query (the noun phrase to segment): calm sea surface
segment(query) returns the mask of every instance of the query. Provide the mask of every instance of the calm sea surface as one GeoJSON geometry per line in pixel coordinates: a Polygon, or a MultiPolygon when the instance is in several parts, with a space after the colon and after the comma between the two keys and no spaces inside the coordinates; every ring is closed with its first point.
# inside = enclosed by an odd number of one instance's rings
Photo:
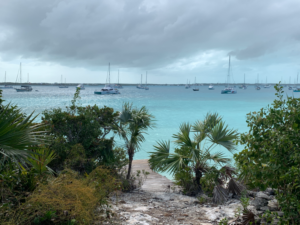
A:
{"type": "MultiPolygon", "coordinates": [[[[259,91],[255,90],[254,86],[250,86],[245,90],[237,89],[237,94],[229,95],[224,95],[220,94],[224,86],[215,86],[215,90],[208,90],[208,86],[197,86],[201,89],[195,92],[191,89],[186,89],[182,86],[150,86],[150,90],[137,89],[134,85],[120,89],[121,95],[94,95],[95,87],[86,87],[86,89],[81,91],[81,98],[80,102],[83,106],[90,105],[107,106],[112,107],[116,110],[121,110],[122,103],[127,102],[132,102],[136,107],[146,106],[155,117],[156,121],[156,127],[149,131],[141,150],[135,155],[135,159],[145,159],[149,157],[148,152],[153,150],[153,146],[157,140],[172,140],[172,134],[177,132],[180,124],[184,122],[188,122],[192,123],[203,118],[207,112],[218,112],[224,119],[230,128],[236,129],[240,132],[247,132],[246,114],[252,111],[257,111],[271,103],[275,98],[275,91],[273,87],[266,89],[263,88],[259,91]]],[[[3,90],[3,97],[6,101],[6,103],[11,102],[18,105],[27,113],[35,112],[40,114],[43,110],[55,107],[64,108],[69,105],[75,91],[75,87],[71,87],[63,89],[51,86],[33,86],[34,91],[26,93],[18,93],[14,90],[3,90]]],[[[284,87],[285,92],[291,95],[293,92],[284,87]]],[[[243,146],[239,146],[240,151],[243,146]]],[[[300,93],[293,93],[296,95],[300,93]]]]}

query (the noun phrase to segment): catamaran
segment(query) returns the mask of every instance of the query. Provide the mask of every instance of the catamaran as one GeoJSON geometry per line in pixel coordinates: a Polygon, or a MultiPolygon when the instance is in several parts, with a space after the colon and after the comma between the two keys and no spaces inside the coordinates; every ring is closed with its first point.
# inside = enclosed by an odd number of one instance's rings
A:
{"type": "Polygon", "coordinates": [[[94,94],[102,95],[113,94],[120,94],[119,90],[115,88],[112,88],[110,84],[110,64],[109,62],[108,76],[108,80],[107,78],[108,84],[104,85],[106,86],[100,90],[96,90],[95,89],[94,94]]]}
{"type": "MultiPolygon", "coordinates": [[[[32,91],[32,87],[29,85],[23,85],[19,88],[15,88],[16,91],[19,92],[30,92],[32,91]]],[[[20,76],[19,80],[21,84],[22,82],[22,66],[20,62],[20,76]]],[[[17,79],[18,81],[18,76],[17,79]]],[[[28,82],[29,84],[29,79],[28,82]]]]}
{"type": "Polygon", "coordinates": [[[236,94],[237,92],[232,86],[231,88],[229,84],[230,82],[230,76],[231,70],[230,65],[231,67],[230,63],[230,59],[231,57],[229,54],[229,65],[228,69],[227,82],[227,87],[221,91],[221,94],[236,94]]]}
{"type": "MultiPolygon", "coordinates": [[[[13,86],[9,85],[4,84],[6,85],[2,86],[0,86],[0,89],[13,89],[13,86]]],[[[6,71],[5,74],[4,83],[6,83],[6,71]]]]}

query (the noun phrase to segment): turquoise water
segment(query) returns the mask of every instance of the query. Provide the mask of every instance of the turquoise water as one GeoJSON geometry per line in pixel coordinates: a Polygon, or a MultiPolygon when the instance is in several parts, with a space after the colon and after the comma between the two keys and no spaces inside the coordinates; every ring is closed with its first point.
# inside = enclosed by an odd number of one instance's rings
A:
{"type": "MultiPolygon", "coordinates": [[[[80,102],[83,106],[90,105],[107,106],[112,107],[116,110],[121,110],[122,102],[132,102],[135,106],[142,107],[144,104],[155,117],[156,121],[156,127],[149,131],[141,150],[135,155],[135,159],[144,159],[148,158],[148,152],[153,150],[153,146],[157,140],[172,140],[172,135],[177,132],[180,124],[184,122],[188,122],[192,123],[197,120],[201,120],[207,112],[218,112],[224,119],[230,128],[236,129],[240,132],[247,132],[246,114],[252,111],[257,111],[271,103],[275,98],[275,91],[273,87],[268,89],[262,88],[259,92],[255,88],[250,86],[245,90],[237,89],[238,93],[231,95],[221,95],[221,90],[225,87],[216,85],[215,90],[210,90],[205,86],[199,86],[200,91],[195,92],[191,89],[186,89],[181,86],[151,86],[148,91],[131,86],[120,89],[121,95],[93,95],[95,87],[86,87],[86,89],[81,91],[81,98],[80,102]]],[[[69,105],[75,91],[75,87],[70,87],[67,89],[61,89],[57,87],[34,86],[33,89],[39,92],[34,91],[26,93],[18,93],[14,90],[3,90],[3,97],[6,101],[17,105],[23,109],[25,113],[30,113],[34,110],[37,113],[41,113],[43,110],[55,107],[64,107],[69,105]]],[[[289,94],[293,93],[286,88],[284,90],[289,94]]],[[[241,150],[242,146],[237,148],[241,150]]]]}

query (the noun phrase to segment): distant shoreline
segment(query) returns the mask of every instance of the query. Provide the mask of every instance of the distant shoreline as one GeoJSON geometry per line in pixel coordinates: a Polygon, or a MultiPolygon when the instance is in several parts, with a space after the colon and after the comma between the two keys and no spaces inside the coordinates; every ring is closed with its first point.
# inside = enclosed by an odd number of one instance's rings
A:
{"type": "MultiPolygon", "coordinates": [[[[60,83],[24,83],[4,82],[0,82],[0,86],[3,85],[21,86],[22,85],[42,86],[61,86],[62,84],[60,83]]],[[[221,86],[227,85],[227,83],[199,83],[195,84],[189,84],[192,86],[206,86],[210,85],[221,86]]],[[[184,86],[187,84],[162,84],[148,83],[147,86],[184,86]]],[[[231,83],[230,86],[235,85],[237,86],[242,85],[248,85],[252,86],[253,85],[258,85],[255,83],[231,83]]],[[[81,83],[88,86],[98,86],[105,85],[105,83],[81,83]]],[[[136,86],[140,84],[138,83],[120,83],[120,85],[125,86],[136,86]]],[[[64,84],[62,85],[72,86],[76,86],[80,83],[62,83],[64,84]]],[[[278,83],[267,83],[270,85],[275,85],[278,83]]],[[[296,84],[281,84],[284,85],[290,85],[294,86],[296,84]]],[[[261,86],[266,85],[263,83],[257,84],[261,86]]]]}

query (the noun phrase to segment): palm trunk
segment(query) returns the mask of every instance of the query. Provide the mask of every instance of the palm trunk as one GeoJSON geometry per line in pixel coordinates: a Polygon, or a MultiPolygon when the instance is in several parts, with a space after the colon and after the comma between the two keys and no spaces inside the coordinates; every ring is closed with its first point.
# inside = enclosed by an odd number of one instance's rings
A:
{"type": "Polygon", "coordinates": [[[202,177],[203,174],[202,173],[199,169],[196,169],[195,172],[195,177],[196,175],[195,179],[196,183],[198,186],[199,187],[201,187],[200,181],[202,177]]]}
{"type": "Polygon", "coordinates": [[[129,160],[128,171],[126,179],[130,179],[132,164],[133,158],[133,154],[131,153],[129,153],[129,160]]]}

